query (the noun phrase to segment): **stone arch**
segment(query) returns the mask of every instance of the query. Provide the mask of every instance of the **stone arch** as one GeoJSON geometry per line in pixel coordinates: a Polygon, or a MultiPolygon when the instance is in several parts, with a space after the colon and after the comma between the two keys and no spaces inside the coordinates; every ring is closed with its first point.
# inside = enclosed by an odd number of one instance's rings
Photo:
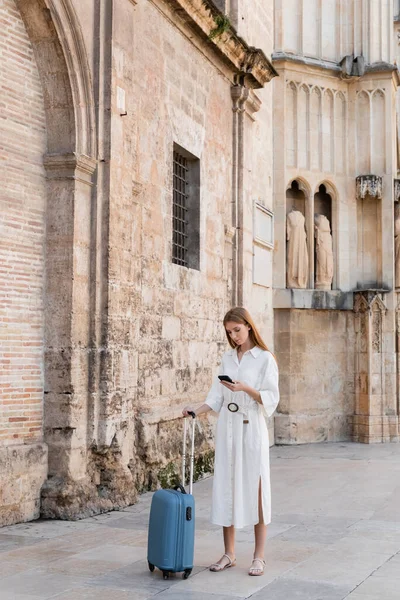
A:
{"type": "Polygon", "coordinates": [[[386,173],[386,98],[384,90],[380,89],[376,89],[371,94],[371,105],[373,126],[372,127],[371,165],[371,171],[379,175],[386,173]]]}
{"type": "Polygon", "coordinates": [[[335,200],[335,202],[338,196],[338,192],[336,187],[331,181],[324,179],[319,182],[316,185],[314,190],[314,194],[317,193],[321,185],[324,185],[328,194],[332,196],[335,200]]]}
{"type": "Polygon", "coordinates": [[[287,117],[287,124],[285,128],[286,132],[286,154],[288,167],[297,167],[297,85],[292,81],[288,81],[286,87],[286,101],[287,109],[286,113],[287,117]]]}
{"type": "Polygon", "coordinates": [[[310,93],[310,118],[309,116],[310,123],[310,169],[319,171],[321,170],[322,144],[322,121],[323,117],[322,106],[322,102],[323,94],[322,89],[318,86],[312,86],[310,93]]]}
{"type": "Polygon", "coordinates": [[[338,173],[346,173],[347,153],[346,141],[347,139],[347,129],[346,125],[347,117],[347,102],[345,94],[341,91],[339,91],[335,94],[334,103],[334,123],[335,131],[334,129],[335,147],[334,159],[335,171],[338,173]]]}
{"type": "Polygon", "coordinates": [[[357,138],[356,142],[357,146],[357,170],[359,174],[365,174],[370,172],[371,168],[371,154],[370,150],[371,142],[371,96],[366,90],[362,90],[356,94],[356,122],[357,138]]]}
{"type": "Polygon", "coordinates": [[[297,97],[297,117],[298,121],[297,156],[298,161],[297,164],[298,168],[303,169],[309,169],[310,153],[310,88],[305,84],[301,84],[298,90],[297,97]]]}
{"type": "Polygon", "coordinates": [[[32,43],[39,72],[43,86],[48,135],[48,154],[73,153],[94,158],[96,153],[95,144],[95,120],[94,103],[89,66],[81,30],[75,11],[70,0],[15,0],[32,43]]]}
{"type": "Polygon", "coordinates": [[[311,193],[312,193],[311,187],[307,181],[307,180],[300,176],[296,176],[291,179],[286,187],[286,191],[290,189],[291,188],[294,181],[297,181],[300,190],[303,191],[307,200],[311,197],[311,193]]]}
{"type": "MultiPolygon", "coordinates": [[[[289,213],[293,211],[299,211],[304,216],[305,222],[305,227],[307,238],[307,246],[308,256],[310,256],[313,232],[312,217],[311,194],[311,188],[307,182],[301,177],[294,177],[289,183],[286,189],[285,202],[286,225],[288,226],[289,213]]],[[[310,274],[308,274],[306,287],[309,287],[310,281],[310,274]]],[[[289,271],[289,266],[287,263],[287,278],[289,271]]],[[[290,286],[288,279],[287,280],[287,285],[290,286]]]]}
{"type": "Polygon", "coordinates": [[[44,440],[48,448],[48,481],[42,488],[41,513],[53,518],[63,514],[58,496],[76,485],[72,494],[71,505],[78,499],[83,505],[87,494],[96,497],[96,489],[88,476],[87,457],[89,453],[88,434],[90,359],[88,350],[91,346],[92,316],[90,310],[93,292],[93,276],[90,265],[95,261],[96,242],[92,227],[92,187],[96,161],[95,107],[90,71],[82,34],[71,0],[15,0],[32,45],[42,86],[47,127],[47,153],[44,158],[47,180],[46,233],[45,249],[44,336],[44,440]]]}

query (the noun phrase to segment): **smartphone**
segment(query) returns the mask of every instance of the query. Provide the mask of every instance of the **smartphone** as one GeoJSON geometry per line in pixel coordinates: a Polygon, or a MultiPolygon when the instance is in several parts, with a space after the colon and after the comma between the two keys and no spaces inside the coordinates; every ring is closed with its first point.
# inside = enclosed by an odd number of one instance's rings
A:
{"type": "Polygon", "coordinates": [[[234,383],[234,382],[229,376],[225,375],[218,375],[218,377],[221,381],[225,381],[230,383],[234,383]]]}

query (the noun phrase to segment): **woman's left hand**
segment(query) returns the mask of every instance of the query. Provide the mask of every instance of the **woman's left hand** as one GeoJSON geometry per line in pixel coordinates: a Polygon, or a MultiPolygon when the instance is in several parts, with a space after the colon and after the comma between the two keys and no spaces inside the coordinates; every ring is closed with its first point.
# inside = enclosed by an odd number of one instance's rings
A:
{"type": "Polygon", "coordinates": [[[238,381],[231,383],[223,381],[221,381],[221,384],[225,386],[228,389],[233,392],[239,392],[241,391],[246,392],[248,388],[245,384],[238,381]]]}

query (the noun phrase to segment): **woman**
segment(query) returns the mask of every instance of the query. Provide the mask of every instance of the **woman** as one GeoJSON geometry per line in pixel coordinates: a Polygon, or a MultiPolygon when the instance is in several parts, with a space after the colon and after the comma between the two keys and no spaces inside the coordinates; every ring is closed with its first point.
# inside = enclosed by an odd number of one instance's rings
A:
{"type": "Polygon", "coordinates": [[[187,406],[182,412],[185,417],[189,411],[195,412],[196,416],[211,410],[219,413],[216,434],[215,464],[211,521],[223,527],[225,552],[217,562],[210,566],[211,571],[218,572],[235,565],[235,529],[254,525],[255,549],[249,575],[258,576],[264,573],[264,549],[266,537],[266,527],[271,521],[271,502],[269,460],[269,442],[265,416],[271,416],[279,403],[278,378],[278,368],[274,357],[268,350],[246,308],[232,308],[225,316],[223,322],[231,350],[223,355],[219,375],[229,376],[233,383],[216,378],[204,404],[196,409],[187,406]]]}

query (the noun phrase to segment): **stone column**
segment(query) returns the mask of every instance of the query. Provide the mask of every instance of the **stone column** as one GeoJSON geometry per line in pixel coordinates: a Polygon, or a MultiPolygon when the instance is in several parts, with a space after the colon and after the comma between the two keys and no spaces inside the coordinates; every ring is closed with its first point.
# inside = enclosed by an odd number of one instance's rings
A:
{"type": "Polygon", "coordinates": [[[90,275],[91,209],[92,178],[96,165],[94,159],[74,154],[46,155],[44,162],[48,179],[47,228],[46,239],[45,340],[44,437],[49,449],[49,479],[42,491],[42,515],[49,517],[68,518],[76,516],[79,512],[77,506],[85,503],[95,488],[87,474],[87,462],[88,446],[87,431],[90,325],[90,275]]]}
{"type": "Polygon", "coordinates": [[[235,229],[236,233],[233,239],[232,287],[232,306],[240,306],[243,302],[243,273],[244,269],[243,260],[243,187],[244,153],[244,119],[245,103],[249,95],[249,91],[244,85],[236,84],[231,87],[232,107],[233,112],[232,161],[232,224],[235,229]]]}
{"type": "Polygon", "coordinates": [[[355,313],[356,352],[355,397],[355,413],[353,419],[353,441],[368,443],[398,441],[398,422],[394,389],[394,362],[388,338],[390,334],[390,322],[386,323],[387,317],[387,310],[384,300],[386,291],[378,290],[366,290],[355,293],[354,309],[355,313]]]}

